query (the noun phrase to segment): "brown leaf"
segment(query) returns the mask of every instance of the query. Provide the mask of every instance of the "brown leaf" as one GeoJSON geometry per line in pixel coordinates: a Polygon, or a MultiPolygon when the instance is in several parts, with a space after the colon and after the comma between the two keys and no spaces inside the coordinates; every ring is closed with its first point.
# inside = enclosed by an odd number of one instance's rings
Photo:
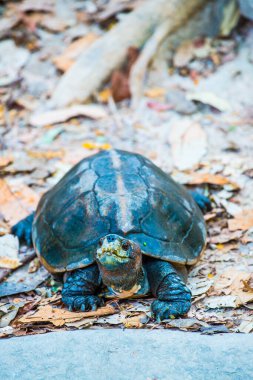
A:
{"type": "Polygon", "coordinates": [[[136,316],[127,318],[124,320],[123,321],[124,326],[127,328],[140,328],[149,321],[149,318],[144,312],[136,316]]]}
{"type": "Polygon", "coordinates": [[[0,178],[0,206],[1,212],[6,220],[8,221],[10,225],[13,225],[21,219],[25,217],[32,211],[36,208],[39,198],[39,197],[32,189],[25,185],[20,185],[16,188],[10,186],[6,180],[0,178]]]}
{"type": "Polygon", "coordinates": [[[228,220],[228,227],[230,231],[243,230],[247,230],[253,227],[253,209],[249,210],[245,210],[238,214],[232,219],[228,220]]]}
{"type": "Polygon", "coordinates": [[[94,317],[98,316],[114,314],[116,310],[112,306],[108,305],[104,307],[100,308],[95,311],[83,312],[71,312],[65,309],[54,308],[50,304],[45,306],[41,307],[33,314],[29,313],[18,320],[18,323],[22,323],[45,322],[50,322],[56,326],[62,326],[66,323],[70,323],[72,322],[79,321],[84,318],[94,317]]]}
{"type": "Polygon", "coordinates": [[[163,98],[166,92],[166,89],[165,88],[157,87],[152,87],[154,88],[150,88],[145,91],[145,95],[150,98],[161,98],[161,97],[163,98]]]}
{"type": "Polygon", "coordinates": [[[187,180],[187,184],[192,185],[208,184],[215,185],[223,186],[224,185],[230,185],[235,189],[239,189],[239,185],[227,178],[221,175],[214,174],[208,173],[192,173],[190,176],[189,180],[187,180]]]}
{"type": "Polygon", "coordinates": [[[60,150],[48,150],[44,151],[34,150],[27,150],[27,154],[31,157],[37,159],[44,159],[49,160],[55,158],[61,158],[65,155],[65,151],[62,149],[58,149],[60,150]]]}
{"type": "Polygon", "coordinates": [[[126,62],[125,66],[120,70],[116,70],[112,73],[111,80],[111,90],[113,99],[117,102],[130,98],[131,96],[129,85],[129,75],[131,68],[137,59],[139,54],[139,52],[137,48],[133,47],[129,47],[128,50],[126,62]]]}

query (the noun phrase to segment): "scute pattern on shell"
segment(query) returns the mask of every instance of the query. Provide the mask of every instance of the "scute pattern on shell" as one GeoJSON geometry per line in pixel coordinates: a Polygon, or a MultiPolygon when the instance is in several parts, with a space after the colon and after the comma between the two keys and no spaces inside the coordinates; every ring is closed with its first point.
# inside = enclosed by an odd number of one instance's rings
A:
{"type": "Polygon", "coordinates": [[[33,240],[38,254],[49,271],[54,272],[61,272],[87,266],[94,262],[95,253],[99,239],[109,233],[115,233],[128,238],[140,244],[143,254],[180,264],[193,264],[197,259],[205,245],[206,233],[204,219],[196,204],[186,190],[169,176],[147,159],[140,155],[123,151],[104,151],[84,159],[73,168],[49,191],[42,197],[37,210],[33,228],[33,240]]]}

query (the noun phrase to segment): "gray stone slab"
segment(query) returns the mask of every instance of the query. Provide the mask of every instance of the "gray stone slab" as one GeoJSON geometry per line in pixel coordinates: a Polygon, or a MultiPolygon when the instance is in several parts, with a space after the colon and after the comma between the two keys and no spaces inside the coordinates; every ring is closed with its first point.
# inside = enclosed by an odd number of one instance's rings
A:
{"type": "Polygon", "coordinates": [[[85,330],[53,333],[49,334],[7,339],[0,340],[0,378],[11,380],[46,380],[51,379],[58,380],[131,380],[205,380],[248,380],[253,379],[253,335],[233,334],[206,336],[195,333],[188,333],[165,330],[91,330],[85,330]]]}

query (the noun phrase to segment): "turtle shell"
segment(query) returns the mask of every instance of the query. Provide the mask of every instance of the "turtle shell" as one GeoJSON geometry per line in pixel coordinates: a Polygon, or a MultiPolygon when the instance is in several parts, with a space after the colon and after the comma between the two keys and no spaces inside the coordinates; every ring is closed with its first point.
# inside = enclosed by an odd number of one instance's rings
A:
{"type": "Polygon", "coordinates": [[[33,226],[33,240],[36,251],[45,266],[51,273],[69,271],[91,265],[95,260],[95,255],[99,239],[109,233],[114,233],[125,237],[139,243],[144,255],[180,264],[192,264],[196,262],[205,245],[206,235],[205,223],[201,212],[196,204],[184,187],[178,184],[167,174],[141,155],[118,150],[104,151],[84,159],[72,168],[56,185],[41,198],[36,213],[33,226]]]}

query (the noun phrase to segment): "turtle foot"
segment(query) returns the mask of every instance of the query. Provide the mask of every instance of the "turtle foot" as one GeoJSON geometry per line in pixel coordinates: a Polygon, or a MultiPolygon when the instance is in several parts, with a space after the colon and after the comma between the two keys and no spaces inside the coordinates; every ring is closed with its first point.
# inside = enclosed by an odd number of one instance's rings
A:
{"type": "Polygon", "coordinates": [[[199,192],[197,191],[192,191],[190,192],[193,198],[203,213],[204,213],[211,210],[212,209],[211,202],[208,198],[199,192]]]}
{"type": "Polygon", "coordinates": [[[188,312],[191,306],[191,302],[189,301],[182,300],[170,302],[166,301],[161,301],[157,299],[152,303],[151,308],[154,318],[159,322],[165,319],[175,318],[180,316],[183,315],[188,312]]]}
{"type": "Polygon", "coordinates": [[[191,293],[190,291],[181,279],[176,273],[169,273],[163,280],[159,286],[157,293],[157,299],[151,304],[151,309],[156,320],[159,321],[166,319],[178,317],[188,312],[191,306],[191,293]]]}
{"type": "Polygon", "coordinates": [[[103,299],[97,296],[93,295],[86,295],[84,296],[72,296],[74,297],[68,296],[63,296],[62,299],[63,303],[68,307],[70,311],[74,310],[75,311],[87,311],[91,310],[93,311],[97,310],[98,307],[103,306],[104,302],[103,299]]]}
{"type": "Polygon", "coordinates": [[[16,224],[11,228],[11,233],[18,237],[20,241],[21,240],[24,241],[28,246],[32,246],[32,225],[34,217],[34,212],[27,217],[23,219],[16,224]]]}

